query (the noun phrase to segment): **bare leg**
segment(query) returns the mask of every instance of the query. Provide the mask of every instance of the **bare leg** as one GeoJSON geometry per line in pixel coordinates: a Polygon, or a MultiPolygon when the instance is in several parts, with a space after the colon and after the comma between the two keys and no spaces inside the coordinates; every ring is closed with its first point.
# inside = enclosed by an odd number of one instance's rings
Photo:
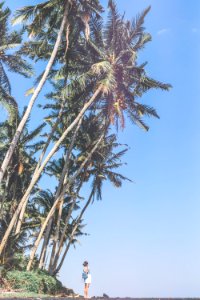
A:
{"type": "Polygon", "coordinates": [[[88,292],[89,284],[85,283],[84,290],[84,298],[87,299],[88,299],[88,292]]]}

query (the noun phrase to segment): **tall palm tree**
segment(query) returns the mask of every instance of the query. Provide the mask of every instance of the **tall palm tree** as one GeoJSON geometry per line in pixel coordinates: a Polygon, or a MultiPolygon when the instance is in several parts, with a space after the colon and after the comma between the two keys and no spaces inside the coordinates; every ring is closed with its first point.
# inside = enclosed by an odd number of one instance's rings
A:
{"type": "MultiPolygon", "coordinates": [[[[22,135],[19,141],[19,146],[15,151],[12,159],[11,164],[7,170],[5,179],[2,185],[2,190],[4,190],[4,194],[3,198],[5,198],[5,191],[7,193],[11,192],[12,189],[10,185],[15,186],[21,192],[18,195],[18,201],[23,194],[26,189],[29,182],[29,177],[31,176],[34,169],[36,160],[35,160],[34,156],[37,151],[39,151],[43,144],[43,142],[39,140],[34,141],[40,134],[45,125],[44,122],[35,129],[30,132],[27,126],[23,129],[22,135]],[[25,172],[29,171],[27,176],[25,172]],[[8,187],[4,188],[7,183],[8,187]]],[[[0,163],[3,159],[4,155],[8,148],[11,140],[15,131],[17,125],[21,118],[16,109],[15,114],[15,119],[13,123],[9,119],[4,122],[0,123],[1,132],[0,137],[0,163]]],[[[6,198],[12,200],[13,197],[11,195],[7,195],[6,198]]]]}
{"type": "MultiPolygon", "coordinates": [[[[29,132],[27,126],[24,128],[18,144],[18,148],[14,152],[11,162],[8,168],[3,182],[1,187],[0,204],[0,239],[2,239],[8,225],[17,207],[19,202],[29,183],[29,178],[33,173],[36,163],[34,156],[42,146],[42,142],[38,138],[45,124],[43,124],[29,132]]],[[[21,252],[27,241],[27,231],[33,226],[33,222],[26,223],[17,236],[13,230],[11,234],[8,243],[5,248],[3,257],[12,257],[11,253],[16,252],[15,243],[19,251],[21,252]]],[[[20,116],[16,113],[16,118],[15,123],[10,123],[10,120],[0,123],[0,161],[2,161],[4,154],[7,150],[10,141],[15,131],[17,124],[20,120],[20,116]]],[[[33,194],[36,190],[36,186],[32,192],[33,194]]]]}
{"type": "MultiPolygon", "coordinates": [[[[46,218],[54,202],[54,194],[49,190],[41,190],[37,193],[36,193],[34,197],[32,197],[31,202],[28,206],[33,206],[34,210],[37,212],[37,216],[41,219],[41,224],[39,225],[43,225],[42,224],[46,218]]],[[[56,224],[55,219],[56,218],[52,218],[51,221],[50,226],[47,226],[47,228],[44,233],[43,243],[40,254],[39,263],[39,267],[40,269],[44,268],[44,265],[46,257],[48,247],[49,247],[55,233],[56,224]]],[[[65,198],[66,202],[68,201],[68,198],[65,198]]],[[[36,237],[37,239],[37,234],[36,237]]]]}
{"type": "Polygon", "coordinates": [[[100,34],[94,37],[94,42],[90,39],[89,44],[94,50],[98,58],[98,63],[92,67],[100,72],[109,72],[110,76],[114,82],[114,87],[105,94],[105,97],[98,102],[98,107],[104,110],[112,124],[120,122],[123,128],[125,119],[124,113],[127,113],[127,116],[134,122],[148,131],[148,128],[142,119],[142,116],[146,115],[159,118],[154,108],[141,104],[138,102],[144,93],[153,88],[165,90],[169,90],[171,85],[160,82],[148,77],[145,71],[146,63],[138,65],[137,60],[137,54],[151,39],[150,34],[146,33],[143,25],[145,17],[149,11],[150,7],[144,10],[132,23],[129,21],[125,21],[118,13],[114,1],[110,0],[109,3],[110,13],[109,13],[107,26],[102,35],[102,25],[100,21],[95,18],[91,26],[97,27],[100,34]],[[98,41],[98,47],[96,47],[96,41],[98,41]]]}
{"type": "MultiPolygon", "coordinates": [[[[81,119],[73,134],[71,141],[69,142],[69,146],[67,152],[64,159],[59,160],[59,165],[55,164],[55,163],[50,166],[50,170],[52,171],[53,170],[55,175],[56,172],[59,179],[59,183],[56,192],[55,197],[55,201],[60,195],[63,189],[63,186],[65,186],[68,180],[68,177],[71,170],[70,165],[71,161],[72,151],[74,149],[77,137],[78,132],[82,122],[82,119],[81,119]]],[[[64,200],[64,196],[59,203],[57,221],[55,235],[54,235],[52,251],[50,264],[49,268],[51,269],[51,264],[53,261],[55,253],[58,240],[59,239],[60,227],[62,216],[64,200]]],[[[73,210],[74,207],[72,205],[71,209],[73,210]]]]}
{"type": "MultiPolygon", "coordinates": [[[[2,166],[0,173],[0,181],[4,174],[7,166],[11,157],[21,131],[26,121],[31,109],[34,102],[49,74],[50,68],[52,66],[57,52],[61,41],[62,34],[64,30],[65,24],[69,18],[67,20],[67,16],[69,12],[68,9],[69,8],[71,13],[73,11],[70,15],[71,22],[75,22],[74,19],[77,16],[82,19],[84,19],[84,16],[87,12],[88,16],[93,12],[96,13],[101,10],[101,6],[99,5],[97,0],[91,0],[86,2],[80,1],[80,4],[78,0],[73,2],[73,6],[70,1],[64,1],[65,4],[65,11],[61,26],[55,44],[54,48],[45,72],[42,77],[39,83],[38,87],[35,91],[31,99],[23,119],[18,127],[16,134],[12,142],[4,160],[2,166]],[[78,14],[75,14],[76,10],[78,10],[78,14]]],[[[48,31],[51,36],[52,34],[52,24],[60,20],[61,14],[57,15],[58,11],[55,5],[56,1],[48,1],[42,4],[35,7],[27,7],[22,10],[17,17],[17,21],[21,20],[26,19],[35,14],[35,17],[31,25],[28,25],[28,29],[29,31],[34,29],[34,34],[36,38],[40,33],[41,19],[43,23],[47,24],[51,21],[50,31],[48,31]],[[42,10],[41,14],[43,14],[48,17],[44,19],[40,17],[40,10],[42,10]],[[50,19],[49,21],[49,16],[53,16],[57,18],[53,18],[54,22],[50,19]],[[48,8],[53,12],[47,13],[48,8]],[[35,29],[38,28],[38,31],[35,29]]],[[[59,6],[63,1],[57,1],[58,8],[64,6],[59,6]]],[[[22,206],[26,203],[27,199],[27,195],[23,202],[22,206]]],[[[11,227],[13,227],[14,222],[9,229],[9,233],[11,227]]],[[[87,27],[87,22],[85,22],[85,26],[87,27]]],[[[7,238],[4,239],[5,243],[7,238]]],[[[63,39],[66,39],[65,35],[63,39]]],[[[33,185],[36,183],[34,181],[33,185]]],[[[21,209],[18,211],[18,214],[21,209]]]]}
{"type": "MultiPolygon", "coordinates": [[[[64,241],[65,230],[67,230],[68,226],[65,226],[61,236],[59,245],[54,261],[52,272],[52,274],[56,274],[60,269],[63,263],[65,257],[73,240],[74,234],[75,234],[79,224],[80,223],[85,212],[91,202],[94,201],[95,197],[98,199],[102,199],[102,185],[105,180],[109,180],[115,187],[121,187],[123,180],[130,180],[124,176],[119,173],[117,173],[114,171],[123,165],[121,157],[126,153],[127,149],[124,149],[118,152],[115,152],[115,148],[119,147],[121,145],[117,143],[115,134],[105,138],[103,143],[98,147],[98,149],[92,156],[86,167],[80,175],[86,179],[92,181],[92,189],[88,198],[82,209],[75,222],[65,250],[59,264],[58,263],[59,258],[61,257],[64,241]]],[[[86,143],[80,143],[84,149],[86,147],[86,143]]],[[[82,153],[79,158],[83,157],[82,153]]]]}
{"type": "Polygon", "coordinates": [[[18,126],[17,130],[10,145],[9,149],[6,154],[5,158],[2,164],[0,172],[0,183],[1,183],[7,167],[13,154],[15,148],[18,142],[20,135],[27,120],[30,114],[33,105],[35,101],[45,82],[49,72],[56,56],[57,50],[61,41],[62,34],[66,23],[67,18],[68,8],[66,4],[65,7],[64,16],[61,25],[60,30],[58,34],[57,43],[56,43],[50,59],[48,64],[47,65],[45,72],[40,82],[31,99],[24,115],[21,121],[18,126]]]}
{"type": "Polygon", "coordinates": [[[50,219],[54,213],[56,208],[56,207],[62,199],[66,192],[67,191],[68,191],[70,187],[76,180],[93,154],[97,149],[99,145],[102,141],[104,137],[105,133],[104,125],[103,123],[101,133],[97,140],[94,143],[90,151],[81,164],[77,171],[71,176],[63,187],[63,189],[61,193],[55,201],[43,225],[41,229],[37,239],[32,249],[29,262],[27,266],[27,270],[29,271],[32,265],[34,257],[42,237],[45,229],[50,219]]]}
{"type": "Polygon", "coordinates": [[[92,12],[98,13],[101,9],[100,5],[98,4],[98,0],[91,0],[87,1],[77,0],[72,2],[71,0],[50,0],[34,6],[25,7],[18,11],[15,19],[15,23],[21,21],[27,21],[30,17],[34,17],[32,23],[27,27],[29,32],[33,36],[39,35],[42,26],[47,26],[49,34],[52,34],[52,31],[57,29],[57,25],[61,22],[60,28],[57,34],[57,38],[47,65],[43,74],[39,82],[37,87],[34,91],[23,117],[18,127],[11,143],[8,151],[2,164],[0,171],[0,184],[2,180],[7,167],[9,163],[13,153],[18,141],[19,137],[28,118],[31,112],[33,106],[41,90],[47,79],[49,73],[56,58],[57,53],[62,40],[64,31],[66,31],[65,37],[66,43],[66,47],[65,54],[69,46],[68,42],[69,30],[70,26],[73,26],[77,16],[81,17],[85,24],[86,30],[86,36],[88,39],[88,33],[89,27],[88,23],[90,16],[92,12]],[[70,20],[72,23],[71,25],[70,20]]]}
{"type": "Polygon", "coordinates": [[[65,250],[57,267],[57,264],[56,266],[57,260],[54,264],[54,268],[52,271],[52,275],[56,275],[58,273],[62,266],[65,258],[74,239],[74,236],[77,234],[78,228],[80,225],[82,221],[83,214],[84,214],[87,208],[91,202],[94,196],[94,186],[93,188],[86,203],[81,211],[80,215],[78,216],[74,222],[72,222],[71,231],[68,237],[65,250]]]}
{"type": "Polygon", "coordinates": [[[170,84],[165,84],[150,78],[146,75],[144,64],[139,66],[137,64],[137,52],[150,40],[150,36],[145,33],[143,28],[144,18],[150,9],[145,10],[132,24],[124,20],[117,12],[115,5],[113,1],[109,1],[110,14],[108,23],[104,31],[99,21],[94,18],[89,24],[97,29],[87,45],[88,49],[88,53],[92,53],[95,63],[92,64],[87,72],[77,78],[72,78],[66,89],[70,87],[74,88],[78,85],[80,93],[80,86],[83,91],[87,85],[91,87],[86,101],[82,102],[77,115],[64,131],[62,135],[54,145],[38,170],[37,174],[32,180],[30,185],[20,203],[11,223],[6,232],[0,247],[0,254],[3,249],[21,208],[25,202],[31,191],[47,164],[71,131],[90,107],[103,109],[109,121],[113,123],[115,119],[120,120],[122,125],[124,124],[124,112],[127,112],[128,116],[136,123],[147,129],[141,117],[144,114],[159,117],[153,108],[139,104],[137,98],[141,97],[144,93],[150,89],[155,88],[166,90],[170,88],[170,84]]]}
{"type": "MultiPolygon", "coordinates": [[[[76,140],[72,139],[71,147],[68,151],[68,162],[67,159],[61,172],[56,171],[58,174],[63,172],[66,173],[65,178],[66,178],[63,184],[67,183],[68,178],[74,174],[80,166],[82,162],[87,156],[93,146],[94,139],[95,141],[99,132],[100,124],[104,121],[96,116],[90,115],[85,117],[82,121],[79,127],[76,128],[76,140]],[[71,153],[73,149],[76,153],[71,153]],[[69,157],[73,154],[73,159],[69,157]],[[80,146],[84,143],[84,147],[80,146]],[[66,172],[66,165],[68,169],[66,172]],[[85,135],[85,140],[84,138],[85,135]]],[[[61,249],[64,236],[62,234],[62,238],[61,246],[59,246],[59,230],[62,212],[62,208],[63,202],[61,201],[59,209],[57,224],[57,228],[52,250],[51,259],[50,272],[53,272],[53,266],[54,264],[57,244],[61,249]]],[[[68,223],[70,216],[76,203],[76,198],[74,198],[67,217],[65,221],[66,226],[65,230],[67,230],[68,223]]],[[[77,179],[80,184],[78,184],[78,190],[80,189],[85,179],[84,180],[84,176],[81,180],[78,177],[77,179]]],[[[87,165],[83,168],[86,169],[87,165]]]]}

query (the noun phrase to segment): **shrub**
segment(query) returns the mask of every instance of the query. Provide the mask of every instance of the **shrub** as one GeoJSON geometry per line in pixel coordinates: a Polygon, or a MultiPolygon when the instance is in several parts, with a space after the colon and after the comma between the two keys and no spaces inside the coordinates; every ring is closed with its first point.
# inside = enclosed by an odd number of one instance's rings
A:
{"type": "Polygon", "coordinates": [[[46,272],[40,271],[30,271],[32,272],[13,270],[15,271],[8,271],[6,274],[6,278],[9,282],[10,286],[14,289],[21,289],[25,291],[39,293],[44,293],[55,294],[62,290],[62,286],[61,282],[52,276],[48,275],[46,272]]]}

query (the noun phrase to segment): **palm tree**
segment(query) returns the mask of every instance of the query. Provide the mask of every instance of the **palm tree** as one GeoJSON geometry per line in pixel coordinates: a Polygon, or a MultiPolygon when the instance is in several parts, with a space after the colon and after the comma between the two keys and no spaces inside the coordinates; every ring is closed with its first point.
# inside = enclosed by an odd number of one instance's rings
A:
{"type": "MultiPolygon", "coordinates": [[[[41,219],[41,224],[43,223],[51,208],[54,202],[54,194],[49,190],[41,190],[31,199],[32,204],[33,202],[34,209],[40,217],[41,219]]],[[[53,217],[50,221],[44,234],[43,244],[42,247],[39,260],[39,267],[40,269],[44,268],[45,261],[48,247],[53,234],[54,234],[55,228],[55,220],[53,217]]]]}
{"type": "Polygon", "coordinates": [[[56,265],[57,261],[54,264],[54,269],[52,272],[53,275],[55,275],[58,273],[62,266],[67,253],[68,253],[70,247],[74,239],[75,234],[77,233],[78,227],[81,223],[82,220],[81,220],[84,213],[91,202],[93,198],[94,194],[94,192],[95,188],[93,186],[93,188],[86,203],[81,211],[80,215],[79,215],[75,221],[76,222],[73,222],[70,234],[68,238],[68,241],[66,245],[66,248],[60,261],[58,266],[56,265]]]}
{"type": "Polygon", "coordinates": [[[13,154],[15,148],[19,139],[20,135],[27,120],[30,114],[33,105],[35,101],[45,82],[49,72],[56,56],[57,50],[59,46],[64,28],[66,23],[68,10],[68,8],[65,4],[65,9],[64,14],[59,33],[58,34],[57,43],[56,43],[50,59],[48,64],[47,65],[45,72],[40,82],[31,99],[24,115],[21,121],[18,126],[17,130],[10,145],[9,149],[2,164],[0,172],[0,184],[2,180],[7,167],[13,154]]]}
{"type": "Polygon", "coordinates": [[[4,175],[4,174],[12,156],[20,135],[27,120],[30,114],[35,101],[47,79],[49,73],[55,60],[58,50],[62,40],[64,31],[66,31],[65,39],[66,41],[66,46],[65,55],[69,46],[68,42],[69,28],[71,25],[72,27],[77,15],[81,16],[86,28],[86,36],[88,39],[88,22],[90,18],[91,13],[93,12],[97,13],[101,8],[97,0],[91,0],[83,2],[78,0],[73,2],[65,0],[50,0],[43,3],[39,4],[35,6],[31,6],[25,7],[18,11],[14,23],[21,21],[27,21],[30,17],[34,17],[31,25],[28,25],[28,30],[32,36],[36,36],[40,34],[41,26],[47,26],[49,34],[51,34],[53,29],[55,30],[61,18],[61,23],[60,28],[57,34],[57,38],[47,65],[45,70],[39,83],[37,87],[34,91],[23,117],[18,127],[11,143],[8,151],[2,164],[0,171],[0,184],[2,180],[4,175]],[[70,22],[70,16],[73,16],[72,25],[70,22]]]}
{"type": "MultiPolygon", "coordinates": [[[[45,145],[40,157],[35,171],[33,175],[33,180],[37,173],[38,169],[43,158],[47,148],[50,142],[56,128],[59,122],[62,115],[63,110],[63,106],[62,106],[59,113],[57,120],[54,125],[45,145]]],[[[98,4],[98,1],[92,1],[92,6],[89,2],[85,4],[80,7],[78,5],[79,13],[79,19],[85,18],[84,17],[84,13],[83,15],[82,11],[84,8],[87,12],[87,14],[91,13],[91,11],[95,11],[95,13],[96,13],[101,10],[101,8],[98,4]]],[[[18,16],[17,20],[23,18],[27,19],[29,15],[33,12],[33,7],[27,7],[22,10],[23,14],[18,16]]],[[[25,200],[21,210],[20,216],[20,220],[22,221],[25,210],[27,202],[27,196],[25,200]]],[[[74,10],[78,8],[73,6],[70,9],[71,13],[73,10],[72,16],[76,15],[74,10]]],[[[20,52],[23,54],[27,53],[27,45],[25,45],[24,49],[20,52]]],[[[16,231],[18,233],[20,230],[20,223],[19,221],[16,231]]],[[[38,8],[39,9],[40,9],[40,5],[35,8],[34,9],[35,14],[38,8]]],[[[32,26],[38,27],[35,25],[35,19],[32,24],[32,26]]],[[[52,37],[52,33],[50,29],[49,33],[52,37]]],[[[39,33],[39,36],[41,40],[41,33],[39,33]]],[[[50,6],[52,10],[53,5],[50,5],[50,6]]],[[[30,30],[30,25],[28,28],[29,32],[30,30]]],[[[78,34],[80,34],[80,30],[79,28],[78,34]]],[[[73,22],[73,20],[70,20],[70,22],[74,23],[73,22]]],[[[50,41],[53,40],[51,36],[50,41]]],[[[35,36],[37,37],[37,35],[35,32],[35,36]]],[[[45,8],[44,10],[46,14],[46,12],[45,8]]],[[[68,23],[69,23],[69,18],[68,19],[68,23]]],[[[37,46],[39,46],[38,43],[37,46]]],[[[30,52],[29,55],[31,55],[30,52]]],[[[43,45],[43,40],[42,43],[43,45]]]]}
{"type": "Polygon", "coordinates": [[[140,97],[147,91],[152,88],[159,88],[165,90],[170,88],[170,84],[164,84],[158,81],[152,79],[147,76],[145,70],[145,64],[137,66],[137,52],[150,40],[150,36],[145,33],[143,26],[144,18],[149,9],[145,10],[133,23],[127,22],[117,13],[114,3],[110,0],[109,4],[110,12],[109,21],[104,31],[100,23],[97,19],[93,18],[90,24],[91,27],[98,28],[93,35],[87,45],[88,49],[88,53],[92,53],[95,62],[85,74],[81,75],[77,78],[71,80],[66,89],[74,88],[78,85],[80,94],[80,89],[84,90],[86,87],[91,86],[89,96],[85,102],[81,103],[78,114],[70,124],[66,128],[61,136],[50,151],[41,165],[27,190],[18,207],[12,221],[7,230],[0,246],[0,254],[4,247],[7,239],[10,233],[21,208],[25,202],[31,191],[47,164],[71,131],[74,128],[85,113],[92,104],[94,109],[103,109],[109,121],[112,123],[119,118],[123,127],[124,121],[124,112],[127,112],[128,116],[136,123],[147,129],[141,117],[143,115],[149,115],[159,117],[153,108],[139,104],[136,100],[140,97]]]}
{"type": "MultiPolygon", "coordinates": [[[[52,274],[56,274],[60,269],[63,263],[65,257],[70,247],[79,224],[80,223],[85,212],[91,202],[94,201],[95,197],[98,199],[102,199],[102,187],[103,181],[108,180],[116,187],[121,187],[123,180],[130,180],[122,175],[118,173],[114,172],[114,170],[122,166],[121,157],[126,153],[127,149],[124,149],[118,152],[114,152],[115,149],[121,145],[116,142],[116,135],[112,135],[105,138],[103,143],[98,147],[98,151],[95,151],[92,156],[86,167],[82,172],[80,176],[86,179],[87,177],[87,181],[92,179],[92,189],[90,194],[88,198],[74,224],[64,252],[59,264],[58,263],[59,257],[61,256],[64,242],[65,230],[68,230],[69,224],[64,227],[57,252],[55,256],[52,272],[52,274]]],[[[80,143],[82,146],[82,148],[86,147],[86,143],[80,143]]],[[[79,157],[83,157],[82,153],[79,157]]]]}
{"type": "Polygon", "coordinates": [[[8,28],[8,20],[10,16],[11,12],[9,8],[3,8],[4,3],[2,2],[0,5],[0,38],[1,42],[0,51],[0,104],[5,107],[9,114],[9,122],[14,124],[16,120],[16,112],[18,109],[17,104],[15,100],[11,95],[11,85],[8,77],[7,70],[13,72],[23,75],[25,77],[30,77],[32,74],[32,69],[30,65],[24,60],[18,52],[13,52],[13,48],[19,47],[22,41],[22,36],[20,32],[14,31],[10,32],[8,28]]]}
{"type": "MultiPolygon", "coordinates": [[[[65,185],[67,181],[77,170],[80,166],[83,160],[87,157],[88,153],[90,153],[91,149],[91,144],[93,148],[93,141],[97,139],[97,135],[99,135],[100,124],[104,121],[98,116],[89,115],[87,118],[87,116],[82,120],[80,125],[76,129],[76,135],[74,134],[71,144],[68,151],[67,159],[64,164],[60,171],[57,169],[57,174],[61,173],[65,175],[65,179],[63,183],[65,185]],[[73,148],[76,149],[76,154],[77,155],[73,154],[73,161],[70,157],[72,153],[73,148]],[[84,147],[81,147],[83,143],[84,147]],[[76,141],[74,140],[76,136],[76,141]]],[[[53,266],[55,263],[56,258],[55,258],[58,254],[55,255],[56,251],[57,244],[59,243],[59,234],[60,224],[62,212],[63,201],[61,201],[59,208],[59,212],[58,216],[56,233],[54,238],[52,251],[51,258],[51,262],[49,270],[51,272],[53,272],[53,266]]],[[[61,251],[65,233],[68,227],[68,222],[72,212],[76,203],[76,199],[74,196],[73,199],[72,204],[70,208],[69,213],[65,221],[65,227],[63,235],[62,233],[59,249],[61,251]]],[[[78,178],[78,190],[79,191],[82,185],[85,180],[84,176],[81,180],[78,178]]],[[[84,170],[87,169],[87,163],[84,168],[84,170]]],[[[58,193],[55,198],[58,197],[58,193]]]]}
{"type": "MultiPolygon", "coordinates": [[[[34,156],[41,147],[43,143],[39,140],[35,140],[41,132],[45,124],[43,124],[30,132],[25,126],[19,140],[18,147],[14,152],[10,165],[5,175],[5,179],[2,184],[1,189],[0,222],[0,239],[2,239],[8,225],[17,207],[19,202],[29,183],[29,178],[33,173],[36,163],[34,156]]],[[[19,234],[15,234],[12,230],[7,246],[5,247],[3,257],[11,257],[16,250],[22,251],[27,241],[27,230],[31,230],[31,228],[37,225],[38,227],[38,223],[34,221],[25,224],[22,228],[19,234]]],[[[0,161],[2,161],[4,154],[7,150],[10,141],[15,131],[17,124],[20,120],[20,116],[15,111],[16,118],[15,123],[10,123],[10,120],[4,122],[0,124],[0,161]]],[[[36,190],[36,186],[32,192],[33,194],[36,190]]]]}
{"type": "Polygon", "coordinates": [[[0,5],[0,38],[1,42],[0,49],[0,86],[3,91],[9,95],[11,95],[11,87],[5,67],[12,72],[18,73],[26,77],[32,76],[32,69],[30,65],[16,52],[9,51],[21,45],[22,39],[21,33],[15,31],[9,32],[8,25],[8,20],[11,12],[9,8],[3,8],[4,3],[2,2],[0,5]]]}
{"type": "MultiPolygon", "coordinates": [[[[106,71],[110,73],[110,78],[113,78],[114,83],[114,89],[110,90],[98,103],[98,107],[103,109],[113,125],[115,123],[117,124],[120,119],[121,126],[124,127],[124,113],[127,113],[127,115],[133,122],[147,130],[148,128],[142,119],[143,115],[153,116],[158,118],[156,111],[151,107],[141,104],[139,104],[137,99],[141,98],[144,93],[153,88],[167,90],[171,87],[169,84],[165,84],[148,77],[146,74],[145,69],[146,63],[139,65],[137,63],[137,54],[151,39],[150,34],[146,33],[143,26],[145,16],[150,11],[150,6],[145,10],[131,23],[129,21],[125,21],[118,13],[114,1],[110,0],[109,3],[110,12],[107,26],[103,34],[99,34],[95,37],[94,42],[90,40],[89,44],[94,50],[98,56],[99,61],[93,68],[98,69],[102,72],[106,71]],[[98,47],[96,47],[96,39],[98,42],[98,47]]],[[[99,33],[103,32],[100,29],[102,26],[98,19],[94,19],[91,28],[94,26],[99,29],[99,33]]]]}
{"type": "Polygon", "coordinates": [[[56,207],[62,199],[65,194],[69,189],[71,185],[75,182],[77,178],[82,171],[85,166],[102,141],[105,133],[103,129],[105,127],[103,126],[101,130],[101,132],[103,132],[94,143],[93,147],[92,148],[81,164],[77,171],[73,174],[73,176],[69,178],[65,185],[63,187],[62,191],[58,197],[55,201],[43,225],[41,229],[37,239],[33,247],[30,255],[30,259],[28,264],[27,269],[29,271],[32,265],[33,260],[38,247],[42,237],[45,229],[50,219],[54,213],[56,208],[56,207]]]}
{"type": "MultiPolygon", "coordinates": [[[[59,197],[63,189],[63,186],[65,186],[68,180],[70,163],[72,154],[72,150],[74,149],[76,138],[77,140],[77,134],[81,125],[82,121],[82,119],[80,119],[80,121],[74,132],[71,140],[69,146],[69,148],[66,155],[65,156],[64,160],[60,160],[62,161],[62,165],[57,168],[57,166],[55,163],[51,166],[50,170],[52,171],[52,166],[57,169],[57,174],[59,174],[59,183],[55,196],[55,200],[59,197]]],[[[60,201],[59,205],[57,221],[55,235],[54,237],[52,251],[50,265],[53,261],[56,249],[57,242],[59,237],[61,218],[62,220],[62,214],[64,201],[64,197],[60,201]]],[[[55,173],[56,169],[55,171],[54,169],[54,175],[55,173]]],[[[51,264],[50,267],[51,269],[51,264]]]]}
{"type": "MultiPolygon", "coordinates": [[[[85,13],[89,14],[94,11],[96,13],[101,10],[101,8],[96,0],[92,0],[85,3],[78,5],[79,1],[73,3],[73,5],[65,1],[65,10],[64,15],[54,48],[45,72],[42,77],[39,84],[32,97],[23,118],[18,127],[16,134],[3,162],[0,173],[0,183],[2,178],[13,152],[15,147],[21,131],[27,119],[34,102],[47,78],[48,74],[53,63],[61,41],[62,34],[64,30],[65,24],[67,21],[68,10],[72,11],[73,9],[73,14],[69,15],[76,17],[75,9],[79,11],[79,17],[84,18],[85,13]]],[[[40,33],[36,32],[36,28],[40,29],[41,23],[42,18],[44,23],[53,22],[49,17],[50,16],[55,15],[58,11],[56,8],[55,3],[56,1],[48,1],[35,7],[27,7],[17,14],[17,21],[26,19],[35,13],[35,17],[31,25],[28,26],[28,30],[33,30],[34,27],[35,36],[40,33]],[[46,15],[48,17],[43,19],[40,15],[40,9],[41,11],[41,15],[46,15]],[[47,14],[48,8],[53,12],[47,14]]],[[[64,1],[57,1],[58,8],[64,6],[58,6],[64,1]]],[[[49,34],[52,35],[52,25],[51,23],[49,34]]],[[[22,207],[26,203],[26,199],[23,199],[22,207]]],[[[54,23],[60,18],[60,14],[58,18],[54,18],[54,23]]],[[[3,240],[6,242],[7,237],[3,240]]],[[[87,28],[87,21],[85,24],[87,28]]],[[[11,226],[13,227],[14,222],[11,226]]],[[[10,232],[10,228],[8,231],[10,232]]],[[[70,21],[74,22],[73,20],[70,21]]]]}
{"type": "MultiPolygon", "coordinates": [[[[44,123],[40,125],[35,129],[29,132],[27,127],[28,123],[24,129],[21,137],[19,141],[19,147],[15,150],[12,161],[10,166],[7,170],[5,180],[2,185],[2,190],[4,190],[4,194],[3,198],[5,198],[5,193],[13,191],[10,185],[15,186],[21,192],[18,195],[18,201],[23,194],[26,189],[29,182],[29,177],[31,176],[35,166],[36,161],[34,157],[35,153],[42,147],[43,143],[42,141],[37,141],[33,143],[33,140],[38,137],[45,125],[44,123]],[[24,171],[29,171],[28,176],[24,171]],[[9,187],[4,188],[6,184],[9,187]]],[[[0,138],[0,161],[2,161],[4,154],[8,148],[18,122],[20,122],[20,117],[17,110],[12,112],[15,121],[9,119],[6,121],[0,124],[1,131],[0,138]]],[[[14,196],[8,195],[6,197],[11,200],[14,196]]],[[[3,203],[0,204],[3,205],[3,203]]]]}

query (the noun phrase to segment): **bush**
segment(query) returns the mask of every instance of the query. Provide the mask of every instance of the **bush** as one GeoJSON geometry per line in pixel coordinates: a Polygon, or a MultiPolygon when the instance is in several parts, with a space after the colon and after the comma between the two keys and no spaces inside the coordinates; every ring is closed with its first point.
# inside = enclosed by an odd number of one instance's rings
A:
{"type": "Polygon", "coordinates": [[[40,271],[29,271],[31,272],[14,270],[15,271],[8,271],[6,274],[6,278],[13,289],[19,289],[30,292],[39,293],[44,293],[55,294],[62,290],[62,286],[61,282],[52,276],[48,275],[46,272],[40,271]]]}

